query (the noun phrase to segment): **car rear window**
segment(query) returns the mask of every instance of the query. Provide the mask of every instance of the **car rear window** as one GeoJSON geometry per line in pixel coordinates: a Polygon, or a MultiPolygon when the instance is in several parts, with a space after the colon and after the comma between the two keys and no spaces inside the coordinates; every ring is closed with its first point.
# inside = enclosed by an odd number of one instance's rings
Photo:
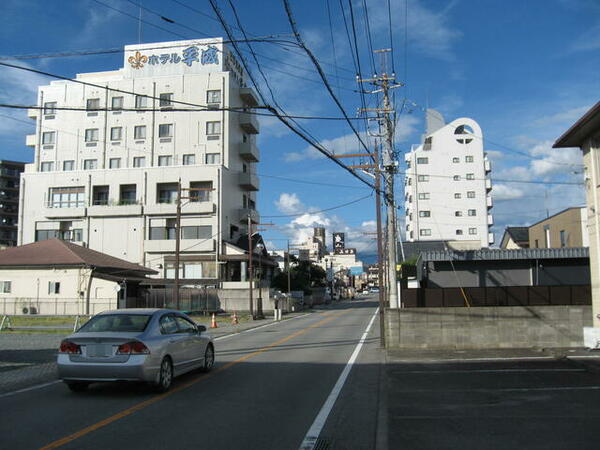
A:
{"type": "Polygon", "coordinates": [[[140,332],[144,331],[150,319],[151,315],[127,314],[113,314],[109,315],[105,315],[95,316],[79,329],[78,332],[140,332]]]}

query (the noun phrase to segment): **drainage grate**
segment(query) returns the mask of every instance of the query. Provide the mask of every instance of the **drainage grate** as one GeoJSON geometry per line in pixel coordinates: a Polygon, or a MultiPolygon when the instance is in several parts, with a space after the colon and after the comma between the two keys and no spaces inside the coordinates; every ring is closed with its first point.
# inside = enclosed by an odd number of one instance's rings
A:
{"type": "Polygon", "coordinates": [[[313,449],[316,450],[327,450],[332,449],[332,443],[330,439],[324,438],[319,437],[316,441],[314,446],[313,449]]]}

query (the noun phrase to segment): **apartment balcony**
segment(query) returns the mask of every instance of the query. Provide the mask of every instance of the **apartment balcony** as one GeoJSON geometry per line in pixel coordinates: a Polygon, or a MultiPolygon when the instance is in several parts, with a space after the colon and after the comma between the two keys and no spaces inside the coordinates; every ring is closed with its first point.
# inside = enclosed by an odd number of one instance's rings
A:
{"type": "Polygon", "coordinates": [[[35,147],[37,144],[37,135],[35,134],[31,134],[33,135],[27,135],[26,137],[26,141],[25,145],[29,147],[35,147]]]}
{"type": "Polygon", "coordinates": [[[259,181],[258,177],[256,173],[248,172],[241,172],[239,175],[239,184],[242,189],[250,191],[259,191],[259,181]]]}
{"type": "Polygon", "coordinates": [[[494,237],[494,233],[490,233],[492,232],[488,233],[488,242],[490,245],[494,243],[495,239],[494,237]]]}
{"type": "Polygon", "coordinates": [[[491,165],[491,161],[487,159],[487,156],[484,160],[484,169],[486,174],[491,172],[492,168],[491,165]]]}
{"type": "MultiPolygon", "coordinates": [[[[180,242],[181,253],[185,253],[185,249],[189,249],[190,252],[215,252],[215,239],[182,239],[180,242]]],[[[175,253],[176,239],[170,239],[168,240],[144,240],[144,251],[152,253],[175,253]]]]}
{"type": "Polygon", "coordinates": [[[45,217],[50,219],[57,218],[81,218],[85,217],[86,213],[86,207],[57,208],[45,207],[43,211],[45,217]]]}
{"type": "Polygon", "coordinates": [[[488,209],[492,208],[493,206],[492,196],[488,195],[486,197],[486,204],[488,209]]]}
{"type": "MultiPolygon", "coordinates": [[[[189,214],[212,214],[215,210],[215,204],[211,201],[205,201],[199,202],[193,201],[188,201],[182,204],[181,213],[182,215],[189,214]]],[[[144,213],[147,215],[176,215],[176,203],[160,203],[158,204],[148,205],[144,207],[144,213]]]]}
{"type": "Polygon", "coordinates": [[[493,216],[490,214],[488,214],[487,217],[487,224],[490,226],[494,224],[493,220],[493,216]]]}
{"type": "Polygon", "coordinates": [[[251,134],[258,134],[260,129],[258,120],[256,116],[250,113],[239,113],[240,126],[246,133],[251,134]]]}
{"type": "Polygon", "coordinates": [[[142,205],[138,204],[125,204],[121,205],[96,205],[90,206],[87,210],[88,216],[93,217],[105,217],[128,216],[138,216],[142,214],[142,205]]]}
{"type": "Polygon", "coordinates": [[[260,221],[260,216],[258,212],[254,209],[246,208],[242,208],[238,210],[238,212],[239,222],[243,224],[247,224],[248,218],[249,216],[252,222],[253,223],[259,223],[260,221]]]}
{"type": "Polygon", "coordinates": [[[487,191],[490,191],[492,188],[492,184],[491,179],[485,179],[485,187],[487,191]]]}
{"type": "Polygon", "coordinates": [[[241,88],[240,91],[240,96],[245,105],[252,107],[258,106],[259,103],[258,98],[254,90],[251,88],[245,87],[247,88],[241,88]]]}
{"type": "Polygon", "coordinates": [[[260,154],[259,150],[255,144],[251,142],[244,142],[239,144],[239,153],[241,158],[248,162],[258,162],[260,158],[260,154]]]}
{"type": "Polygon", "coordinates": [[[27,116],[32,119],[37,119],[39,115],[39,110],[36,108],[31,108],[27,109],[27,116]]]}

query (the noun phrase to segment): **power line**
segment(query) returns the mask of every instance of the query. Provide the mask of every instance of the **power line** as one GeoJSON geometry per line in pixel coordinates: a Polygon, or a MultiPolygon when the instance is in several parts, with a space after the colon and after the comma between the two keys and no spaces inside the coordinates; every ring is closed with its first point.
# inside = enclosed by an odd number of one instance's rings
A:
{"type": "Polygon", "coordinates": [[[281,215],[261,215],[261,217],[266,218],[276,218],[293,217],[297,217],[302,216],[308,214],[316,214],[333,210],[337,209],[357,203],[373,196],[373,191],[370,194],[348,202],[338,205],[320,210],[312,211],[308,211],[301,213],[281,215]]]}

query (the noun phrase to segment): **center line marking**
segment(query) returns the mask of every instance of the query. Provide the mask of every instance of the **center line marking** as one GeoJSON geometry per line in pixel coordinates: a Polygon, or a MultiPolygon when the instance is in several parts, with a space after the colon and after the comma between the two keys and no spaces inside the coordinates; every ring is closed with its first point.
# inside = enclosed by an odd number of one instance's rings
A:
{"type": "MultiPolygon", "coordinates": [[[[347,313],[346,311],[333,315],[314,324],[300,330],[254,352],[241,357],[218,368],[209,373],[189,382],[179,386],[169,391],[137,404],[120,412],[106,418],[81,430],[43,446],[41,450],[55,449],[119,420],[156,403],[201,381],[211,377],[227,369],[244,361],[267,351],[305,333],[311,329],[321,326],[336,319],[337,317],[347,313]]],[[[324,313],[327,315],[332,313],[324,313]]]]}

